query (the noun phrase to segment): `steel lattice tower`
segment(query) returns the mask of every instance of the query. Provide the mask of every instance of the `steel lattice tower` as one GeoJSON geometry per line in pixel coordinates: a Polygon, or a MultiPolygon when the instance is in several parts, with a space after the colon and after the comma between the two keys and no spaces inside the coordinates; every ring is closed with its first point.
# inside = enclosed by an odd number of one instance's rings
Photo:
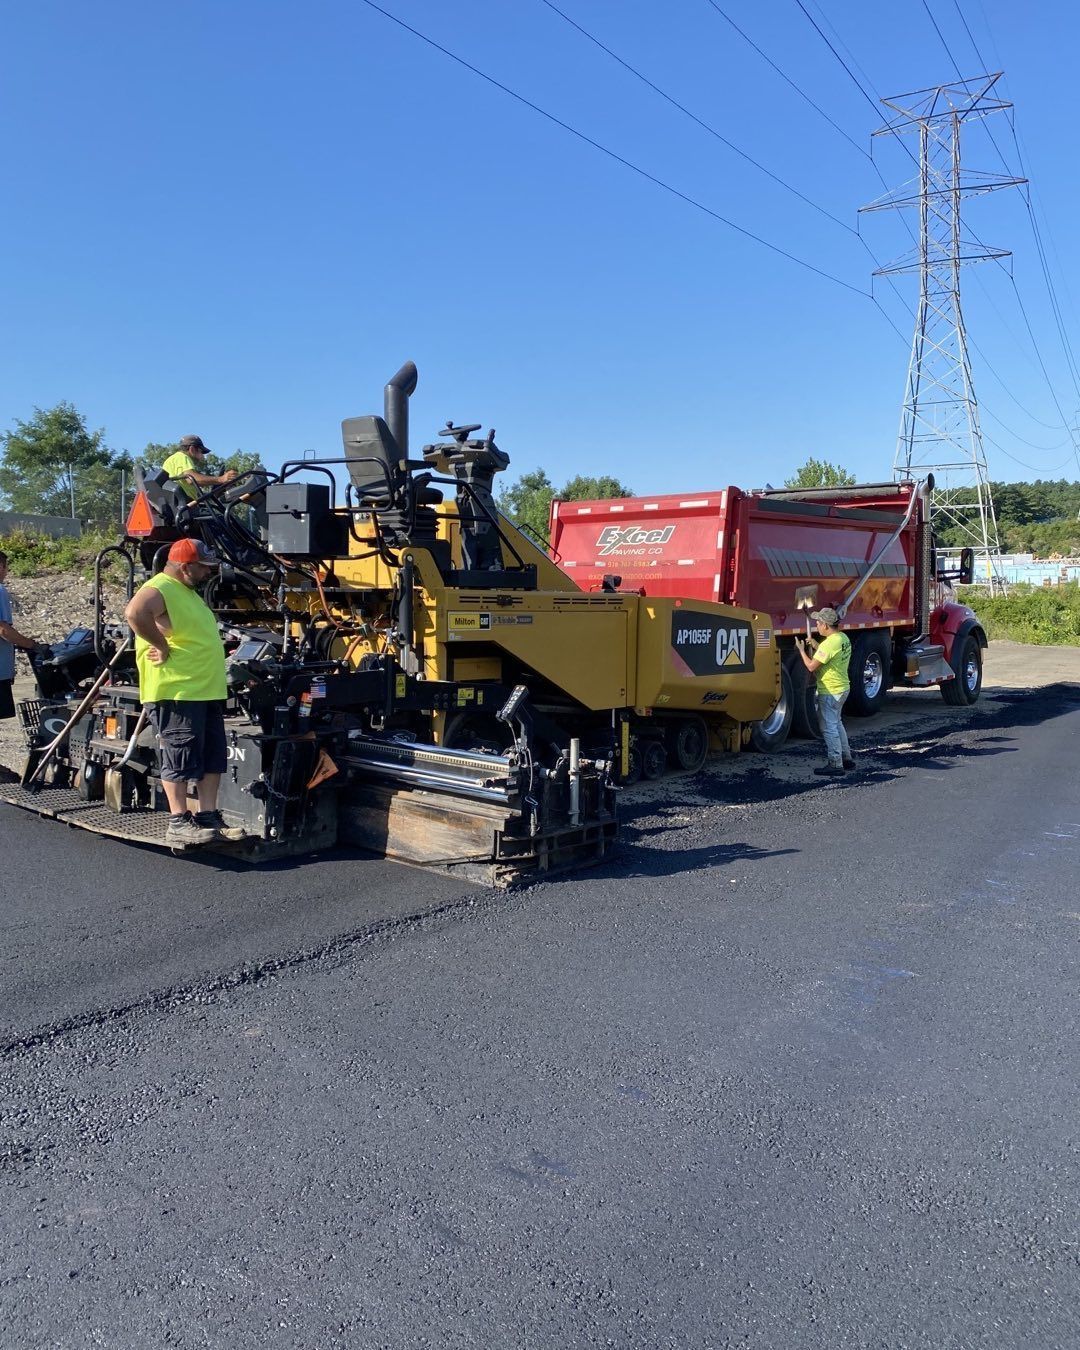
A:
{"type": "Polygon", "coordinates": [[[860,210],[919,208],[918,248],[875,272],[875,277],[919,272],[920,294],[893,470],[894,478],[935,476],[934,510],[950,524],[960,526],[965,544],[976,550],[978,578],[988,580],[992,590],[1004,589],[998,535],[971,371],[960,293],[960,269],[965,264],[1010,256],[1008,250],[989,247],[963,233],[960,208],[964,198],[1023,183],[1025,179],[965,170],[961,166],[961,129],[964,123],[1012,107],[992,94],[1000,72],[882,100],[895,116],[874,135],[919,135],[918,176],[860,210]]]}

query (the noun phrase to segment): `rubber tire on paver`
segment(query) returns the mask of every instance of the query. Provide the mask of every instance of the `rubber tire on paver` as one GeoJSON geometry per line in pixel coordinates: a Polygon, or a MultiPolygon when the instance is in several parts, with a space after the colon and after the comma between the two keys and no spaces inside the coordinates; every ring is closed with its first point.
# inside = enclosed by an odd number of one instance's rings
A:
{"type": "Polygon", "coordinates": [[[791,735],[814,740],[822,739],[822,732],[817,703],[817,689],[816,682],[806,669],[797,652],[789,655],[786,661],[791,679],[794,697],[791,735]]]}
{"type": "Polygon", "coordinates": [[[668,731],[668,742],[670,757],[674,766],[688,773],[698,772],[704,765],[709,751],[710,738],[708,727],[703,718],[695,713],[681,718],[668,731]]]}
{"type": "Polygon", "coordinates": [[[973,633],[969,633],[960,645],[958,653],[953,654],[959,657],[952,662],[956,678],[939,685],[943,700],[951,706],[969,706],[978,701],[981,693],[983,672],[982,649],[978,639],[973,633]]]}
{"type": "Polygon", "coordinates": [[[663,777],[667,768],[667,750],[663,741],[655,738],[649,738],[639,742],[641,755],[642,775],[646,780],[654,781],[663,777]]]}
{"type": "Polygon", "coordinates": [[[749,743],[752,748],[763,753],[772,753],[780,749],[788,738],[791,728],[794,705],[794,698],[791,677],[786,665],[781,664],[781,693],[780,698],[770,717],[752,724],[749,743]]]}
{"type": "Polygon", "coordinates": [[[853,639],[851,659],[849,667],[850,692],[845,707],[855,716],[869,717],[877,714],[884,705],[887,697],[890,655],[888,639],[879,633],[860,633],[853,639]]]}

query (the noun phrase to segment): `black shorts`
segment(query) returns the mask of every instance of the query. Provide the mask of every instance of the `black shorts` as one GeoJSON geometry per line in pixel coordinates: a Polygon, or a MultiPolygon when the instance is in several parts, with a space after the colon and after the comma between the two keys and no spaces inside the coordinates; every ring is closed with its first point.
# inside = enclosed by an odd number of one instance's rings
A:
{"type": "Polygon", "coordinates": [[[163,701],[147,705],[151,721],[159,740],[162,780],[173,782],[199,781],[207,774],[224,774],[228,765],[222,701],[163,701]]]}
{"type": "Polygon", "coordinates": [[[0,719],[14,718],[16,711],[12,691],[13,682],[9,680],[0,680],[0,719]]]}

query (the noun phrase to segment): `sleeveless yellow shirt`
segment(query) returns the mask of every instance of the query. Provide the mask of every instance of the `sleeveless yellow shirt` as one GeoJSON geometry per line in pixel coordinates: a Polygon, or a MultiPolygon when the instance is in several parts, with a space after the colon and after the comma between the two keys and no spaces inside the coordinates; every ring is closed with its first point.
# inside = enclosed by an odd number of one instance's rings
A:
{"type": "Polygon", "coordinates": [[[142,702],[181,701],[189,702],[223,700],[227,697],[224,648],[219,633],[215,616],[196,591],[163,572],[146,581],[145,585],[157,589],[164,600],[171,628],[168,638],[171,654],[163,665],[154,665],[147,658],[149,643],[136,636],[136,659],[139,676],[140,698],[142,702]]]}

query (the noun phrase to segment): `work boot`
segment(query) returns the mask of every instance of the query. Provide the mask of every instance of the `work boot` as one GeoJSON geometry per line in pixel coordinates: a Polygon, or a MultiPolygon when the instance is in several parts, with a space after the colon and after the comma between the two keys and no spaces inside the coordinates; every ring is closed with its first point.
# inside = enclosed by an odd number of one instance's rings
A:
{"type": "Polygon", "coordinates": [[[819,766],[814,769],[814,773],[820,776],[837,777],[844,775],[845,770],[841,765],[829,763],[823,766],[819,766]]]}
{"type": "Polygon", "coordinates": [[[855,769],[856,765],[855,759],[850,756],[842,758],[842,765],[843,769],[849,771],[855,769]]]}
{"type": "Polygon", "coordinates": [[[200,826],[190,812],[186,812],[181,815],[171,815],[165,834],[165,841],[168,846],[175,849],[206,845],[214,842],[217,836],[214,829],[200,826]]]}
{"type": "Polygon", "coordinates": [[[246,837],[247,831],[241,826],[229,826],[220,810],[212,811],[200,811],[196,813],[194,818],[197,826],[212,830],[218,840],[232,842],[240,840],[246,837]]]}

